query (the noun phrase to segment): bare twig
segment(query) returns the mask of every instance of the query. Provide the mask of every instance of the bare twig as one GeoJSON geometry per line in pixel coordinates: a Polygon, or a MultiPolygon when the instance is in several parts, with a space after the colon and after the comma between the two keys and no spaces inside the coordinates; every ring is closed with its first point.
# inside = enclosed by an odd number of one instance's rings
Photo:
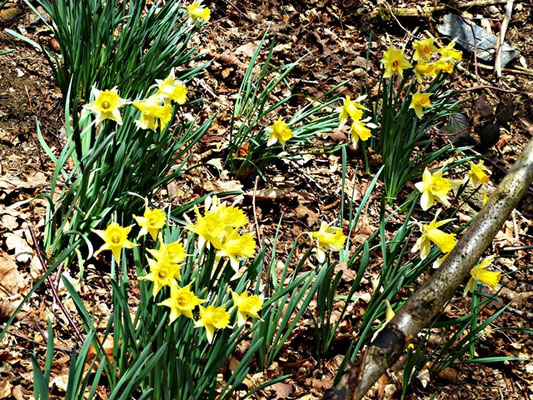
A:
{"type": "Polygon", "coordinates": [[[506,32],[511,18],[514,0],[507,0],[505,11],[505,15],[501,27],[498,37],[498,45],[496,50],[495,63],[495,67],[498,79],[501,77],[502,70],[501,61],[502,53],[502,49],[505,38],[506,32]]]}
{"type": "MultiPolygon", "coordinates": [[[[13,336],[29,342],[40,346],[47,347],[47,343],[40,342],[25,336],[15,333],[8,331],[9,334],[13,336]]],[[[72,349],[61,347],[54,345],[54,350],[63,351],[63,352],[72,353],[74,349],[72,349]]],[[[46,340],[50,340],[49,338],[46,340]]]]}
{"type": "Polygon", "coordinates": [[[522,246],[506,247],[502,248],[502,251],[518,251],[522,250],[533,249],[533,245],[526,245],[522,246]]]}
{"type": "MultiPolygon", "coordinates": [[[[84,339],[76,324],[68,311],[60,299],[50,275],[47,276],[47,281],[50,287],[55,300],[67,319],[77,335],[82,342],[84,339]]],[[[35,251],[38,258],[45,271],[48,271],[48,266],[43,257],[34,232],[30,226],[29,229],[35,251]]]]}
{"type": "Polygon", "coordinates": [[[463,23],[465,23],[470,27],[473,38],[474,48],[474,58],[475,74],[478,85],[480,84],[480,79],[478,71],[477,51],[477,41],[474,29],[472,24],[464,21],[464,19],[463,18],[463,23]]]}
{"type": "Polygon", "coordinates": [[[479,86],[468,87],[470,88],[465,88],[457,90],[458,92],[471,91],[483,89],[488,89],[509,93],[519,93],[519,91],[515,90],[511,90],[497,87],[489,85],[477,85],[479,86]]]}
{"type": "Polygon", "coordinates": [[[249,21],[251,22],[255,22],[248,14],[244,12],[239,8],[232,2],[229,0],[223,0],[238,12],[238,13],[249,21]]]}
{"type": "MultiPolygon", "coordinates": [[[[407,301],[398,311],[395,316],[370,344],[367,350],[363,372],[355,390],[348,393],[346,399],[361,399],[380,377],[398,358],[402,354],[405,347],[441,310],[443,306],[453,295],[490,244],[530,185],[533,181],[533,139],[526,146],[522,154],[491,196],[485,207],[481,210],[442,265],[407,301]]],[[[354,385],[351,381],[351,385],[343,387],[346,392],[354,385]]]]}

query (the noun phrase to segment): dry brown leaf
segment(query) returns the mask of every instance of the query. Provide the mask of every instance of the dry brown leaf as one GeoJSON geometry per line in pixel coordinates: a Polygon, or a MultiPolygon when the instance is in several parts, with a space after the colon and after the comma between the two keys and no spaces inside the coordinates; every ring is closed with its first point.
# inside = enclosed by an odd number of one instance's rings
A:
{"type": "MultiPolygon", "coordinates": [[[[113,336],[108,336],[102,344],[103,349],[112,364],[114,359],[113,356],[113,343],[114,341],[113,336]]],[[[95,357],[97,357],[98,352],[97,352],[95,347],[91,344],[87,353],[87,355],[84,370],[88,370],[91,366],[91,364],[95,357]]],[[[93,370],[96,370],[99,366],[99,360],[97,359],[93,366],[93,370]]],[[[99,340],[101,341],[102,339],[100,336],[99,340]]]]}
{"type": "Polygon", "coordinates": [[[282,399],[286,399],[287,398],[293,393],[294,389],[292,385],[280,382],[277,383],[273,385],[272,384],[272,388],[275,392],[275,395],[274,400],[282,399]]]}
{"type": "Polygon", "coordinates": [[[7,379],[3,379],[1,380],[0,381],[0,399],[6,399],[11,397],[11,390],[12,386],[9,380],[7,379]]]}
{"type": "Polygon", "coordinates": [[[23,395],[22,386],[20,385],[18,385],[14,387],[12,391],[12,395],[15,400],[25,400],[24,393],[23,395]]]}
{"type": "Polygon", "coordinates": [[[453,368],[447,367],[438,374],[438,377],[449,382],[456,383],[458,382],[458,375],[459,375],[457,370],[453,368]]]}
{"type": "Polygon", "coordinates": [[[203,186],[204,190],[211,192],[211,191],[219,193],[222,192],[231,192],[235,191],[239,192],[242,191],[243,186],[240,181],[234,180],[226,181],[214,180],[204,181],[203,186]]]}
{"type": "MultiPolygon", "coordinates": [[[[298,195],[292,191],[293,190],[288,188],[286,189],[276,189],[270,188],[272,189],[261,189],[256,191],[256,201],[269,201],[283,199],[292,199],[298,195]]],[[[253,190],[248,191],[243,194],[247,197],[253,197],[253,190]]]]}
{"type": "Polygon", "coordinates": [[[50,384],[55,387],[62,392],[66,392],[68,384],[69,374],[69,367],[62,369],[59,374],[54,377],[51,381],[50,384]]]}
{"type": "Polygon", "coordinates": [[[0,321],[4,319],[6,319],[10,317],[15,310],[16,309],[16,305],[11,301],[7,299],[1,299],[0,302],[0,321]]]}
{"type": "Polygon", "coordinates": [[[325,379],[310,378],[306,379],[306,385],[313,387],[316,390],[321,392],[325,390],[330,389],[333,385],[333,380],[331,379],[325,379]]]}
{"type": "Polygon", "coordinates": [[[355,278],[357,276],[357,272],[356,271],[349,268],[348,269],[347,263],[343,262],[341,262],[336,265],[334,269],[334,272],[335,276],[338,272],[342,271],[342,279],[347,282],[352,282],[355,278]]]}
{"type": "Polygon", "coordinates": [[[295,213],[296,217],[300,219],[306,218],[306,222],[309,227],[311,227],[318,223],[319,219],[319,217],[317,213],[310,209],[306,206],[302,204],[299,204],[297,208],[296,206],[295,213]]]}
{"type": "Polygon", "coordinates": [[[238,47],[235,51],[235,55],[243,55],[248,58],[252,57],[256,49],[259,44],[259,41],[255,41],[257,42],[253,42],[247,43],[238,47]]]}
{"type": "Polygon", "coordinates": [[[27,241],[23,236],[24,234],[22,230],[19,230],[13,233],[9,232],[4,235],[5,239],[5,243],[9,251],[14,251],[16,260],[23,263],[29,262],[33,253],[33,249],[29,246],[27,241]]]}
{"type": "Polygon", "coordinates": [[[21,289],[25,288],[25,280],[21,276],[18,271],[16,263],[11,256],[7,255],[0,255],[0,282],[2,282],[2,287],[6,290],[12,292],[7,295],[19,293],[21,289]]]}

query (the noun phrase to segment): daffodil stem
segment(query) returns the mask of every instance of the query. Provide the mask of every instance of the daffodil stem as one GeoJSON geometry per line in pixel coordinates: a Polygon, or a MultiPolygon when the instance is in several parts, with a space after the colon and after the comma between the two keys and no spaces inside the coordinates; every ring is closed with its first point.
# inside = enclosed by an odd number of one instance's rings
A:
{"type": "Polygon", "coordinates": [[[454,294],[488,247],[530,185],[533,181],[533,138],[528,144],[519,158],[491,196],[487,204],[480,212],[461,238],[454,249],[440,267],[408,300],[399,310],[390,322],[371,343],[340,385],[326,394],[325,398],[361,399],[380,377],[398,358],[402,354],[405,347],[441,310],[443,306],[454,294]]]}

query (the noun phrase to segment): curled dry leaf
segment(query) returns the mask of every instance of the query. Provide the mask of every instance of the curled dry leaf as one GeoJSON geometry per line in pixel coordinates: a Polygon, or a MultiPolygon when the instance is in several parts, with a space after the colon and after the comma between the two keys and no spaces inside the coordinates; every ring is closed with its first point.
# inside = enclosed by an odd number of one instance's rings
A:
{"type": "Polygon", "coordinates": [[[68,384],[69,376],[69,368],[63,368],[60,373],[55,376],[50,383],[52,386],[56,387],[59,391],[64,392],[66,392],[68,384]]]}
{"type": "MultiPolygon", "coordinates": [[[[102,343],[103,350],[104,350],[107,357],[110,361],[112,363],[114,359],[113,356],[113,347],[114,341],[113,336],[108,336],[102,343]]],[[[98,352],[96,348],[91,344],[87,353],[84,370],[86,371],[90,368],[93,361],[98,356],[98,352]]],[[[99,366],[99,360],[97,359],[92,367],[95,372],[99,366]]],[[[102,337],[99,337],[100,342],[102,342],[102,337]]],[[[119,344],[120,347],[120,341],[119,344]]]]}
{"type": "Polygon", "coordinates": [[[12,386],[9,380],[5,379],[4,379],[0,381],[0,399],[7,399],[11,397],[11,390],[12,386]]]}
{"type": "Polygon", "coordinates": [[[0,321],[9,318],[11,315],[15,310],[17,306],[11,300],[5,299],[1,299],[0,302],[0,321]]]}

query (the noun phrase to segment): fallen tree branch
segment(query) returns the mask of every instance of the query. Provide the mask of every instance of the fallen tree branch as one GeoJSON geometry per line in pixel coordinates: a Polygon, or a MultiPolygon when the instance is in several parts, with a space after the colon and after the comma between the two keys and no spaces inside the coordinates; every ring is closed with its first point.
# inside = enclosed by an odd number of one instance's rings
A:
{"type": "MultiPolygon", "coordinates": [[[[454,294],[488,247],[530,185],[533,181],[533,138],[525,148],[522,154],[491,196],[487,204],[467,229],[453,250],[437,271],[419,288],[397,312],[395,316],[370,344],[363,354],[365,364],[355,363],[358,369],[362,368],[362,372],[355,375],[360,377],[357,382],[345,382],[327,393],[325,398],[334,399],[362,399],[365,394],[403,352],[406,345],[440,312],[442,307],[454,294]]],[[[349,370],[348,375],[355,376],[349,370]]]]}
{"type": "Polygon", "coordinates": [[[455,9],[464,9],[479,6],[495,5],[500,4],[505,4],[508,0],[477,0],[454,4],[453,7],[446,4],[442,4],[434,6],[422,6],[402,8],[400,7],[381,7],[372,13],[372,17],[379,15],[392,15],[398,17],[431,17],[433,13],[443,11],[448,8],[455,9]]]}

